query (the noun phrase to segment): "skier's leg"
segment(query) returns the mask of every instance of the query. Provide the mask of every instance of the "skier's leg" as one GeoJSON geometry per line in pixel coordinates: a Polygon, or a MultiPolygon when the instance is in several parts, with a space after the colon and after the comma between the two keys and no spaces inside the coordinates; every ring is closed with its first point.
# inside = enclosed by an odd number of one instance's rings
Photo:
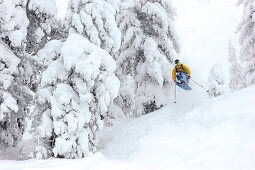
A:
{"type": "Polygon", "coordinates": [[[181,72],[182,80],[183,82],[188,83],[189,81],[188,80],[188,76],[187,72],[181,72]]]}
{"type": "Polygon", "coordinates": [[[181,72],[181,82],[189,83],[188,74],[185,72],[181,72]]]}
{"type": "Polygon", "coordinates": [[[183,72],[180,72],[179,75],[180,79],[180,83],[186,82],[184,80],[184,77],[183,72]]]}
{"type": "Polygon", "coordinates": [[[178,83],[182,82],[182,78],[181,73],[177,72],[179,73],[176,73],[176,78],[177,82],[180,82],[178,83]]]}

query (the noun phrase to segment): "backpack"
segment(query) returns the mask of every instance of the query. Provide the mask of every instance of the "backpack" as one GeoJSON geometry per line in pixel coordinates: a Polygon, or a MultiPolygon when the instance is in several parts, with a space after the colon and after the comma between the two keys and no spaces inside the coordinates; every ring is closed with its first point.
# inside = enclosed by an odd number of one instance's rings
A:
{"type": "MultiPolygon", "coordinates": [[[[184,69],[182,64],[181,63],[181,68],[184,72],[186,70],[184,69]]],[[[175,65],[176,71],[177,72],[178,72],[177,67],[175,65]]]]}

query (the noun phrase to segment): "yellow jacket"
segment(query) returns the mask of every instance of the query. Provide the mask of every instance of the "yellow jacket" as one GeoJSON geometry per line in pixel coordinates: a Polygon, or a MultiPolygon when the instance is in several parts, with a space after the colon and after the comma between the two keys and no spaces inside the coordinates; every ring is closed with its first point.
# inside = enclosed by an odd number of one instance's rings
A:
{"type": "Polygon", "coordinates": [[[172,72],[172,76],[173,80],[176,80],[176,72],[187,72],[188,76],[192,75],[191,74],[191,73],[188,67],[182,64],[179,64],[175,66],[172,72]]]}

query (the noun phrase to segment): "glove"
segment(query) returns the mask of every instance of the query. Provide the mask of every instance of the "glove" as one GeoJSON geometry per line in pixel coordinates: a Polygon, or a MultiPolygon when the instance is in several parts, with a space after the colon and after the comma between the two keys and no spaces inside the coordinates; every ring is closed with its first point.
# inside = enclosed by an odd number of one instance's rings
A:
{"type": "Polygon", "coordinates": [[[176,80],[174,80],[174,83],[176,83],[176,80]]]}
{"type": "Polygon", "coordinates": [[[188,79],[192,78],[190,77],[192,76],[188,76],[188,79]]]}

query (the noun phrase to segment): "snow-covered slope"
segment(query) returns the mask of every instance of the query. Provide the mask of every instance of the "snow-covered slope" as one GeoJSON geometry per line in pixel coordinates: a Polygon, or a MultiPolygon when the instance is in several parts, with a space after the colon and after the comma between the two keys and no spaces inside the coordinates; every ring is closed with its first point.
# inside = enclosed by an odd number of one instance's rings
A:
{"type": "Polygon", "coordinates": [[[211,99],[207,99],[199,89],[194,88],[194,91],[189,92],[185,92],[178,89],[177,94],[183,98],[177,98],[177,104],[170,104],[160,110],[133,120],[124,120],[116,122],[115,126],[104,130],[101,134],[101,151],[88,158],[77,160],[65,160],[53,159],[41,161],[37,160],[32,160],[16,162],[12,161],[0,161],[0,170],[23,169],[48,169],[62,169],[60,170],[69,169],[119,169],[156,169],[167,169],[208,170],[212,169],[223,170],[246,170],[255,169],[255,107],[254,103],[255,97],[255,86],[227,95],[211,99]]]}
{"type": "MultiPolygon", "coordinates": [[[[116,127],[117,131],[114,134],[114,140],[107,144],[102,152],[108,157],[125,161],[147,165],[147,169],[194,169],[225,169],[255,169],[255,132],[255,108],[254,103],[255,95],[255,86],[229,95],[216,98],[197,103],[196,107],[189,100],[186,105],[170,105],[158,111],[130,122],[130,123],[116,127]]],[[[109,134],[113,133],[109,130],[109,134]]]]}

